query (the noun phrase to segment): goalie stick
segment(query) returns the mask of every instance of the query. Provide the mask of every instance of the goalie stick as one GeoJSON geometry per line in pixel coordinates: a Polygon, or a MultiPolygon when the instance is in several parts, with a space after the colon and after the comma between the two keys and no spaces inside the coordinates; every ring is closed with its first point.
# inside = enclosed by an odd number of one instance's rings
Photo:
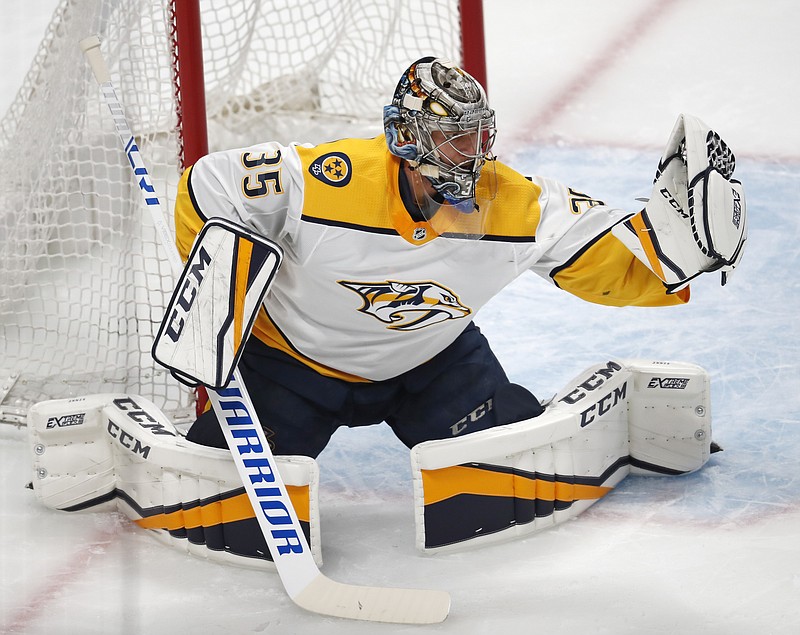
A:
{"type": "MultiPolygon", "coordinates": [[[[319,571],[277,468],[264,433],[238,370],[234,370],[230,383],[225,389],[218,391],[208,390],[209,396],[282,582],[290,598],[299,606],[309,611],[325,615],[370,621],[415,624],[441,623],[449,615],[450,597],[446,591],[372,587],[345,584],[331,580],[319,571]]],[[[163,216],[160,202],[134,138],[101,53],[99,37],[91,36],[80,42],[112,117],[144,202],[150,213],[162,246],[176,275],[182,271],[183,264],[163,216]]]]}

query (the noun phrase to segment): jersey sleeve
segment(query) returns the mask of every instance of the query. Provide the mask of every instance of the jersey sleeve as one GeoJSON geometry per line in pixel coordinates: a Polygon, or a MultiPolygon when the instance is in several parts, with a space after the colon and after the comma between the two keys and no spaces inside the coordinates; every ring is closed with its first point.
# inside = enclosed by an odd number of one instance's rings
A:
{"type": "Polygon", "coordinates": [[[608,206],[598,200],[549,179],[536,179],[543,191],[540,197],[541,218],[536,237],[541,256],[530,269],[562,289],[590,302],[612,306],[664,306],[682,304],[689,300],[689,288],[674,294],[668,294],[663,282],[641,263],[623,243],[611,233],[612,227],[632,217],[633,213],[608,206]]]}
{"type": "Polygon", "coordinates": [[[247,227],[278,242],[290,241],[298,227],[302,209],[304,188],[301,164],[294,146],[284,146],[271,142],[249,147],[213,153],[204,157],[184,172],[179,185],[175,208],[176,240],[181,254],[185,258],[196,235],[208,218],[221,217],[247,227]]]}

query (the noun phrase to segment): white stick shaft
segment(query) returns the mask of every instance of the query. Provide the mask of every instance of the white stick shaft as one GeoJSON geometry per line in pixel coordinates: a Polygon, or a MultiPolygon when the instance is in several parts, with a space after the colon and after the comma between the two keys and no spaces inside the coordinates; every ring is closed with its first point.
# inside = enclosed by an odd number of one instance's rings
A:
{"type": "MultiPolygon", "coordinates": [[[[290,597],[294,598],[320,574],[284,484],[278,471],[263,430],[249,396],[237,370],[233,374],[229,387],[219,393],[209,390],[208,394],[244,484],[280,576],[290,597]]],[[[161,209],[161,203],[139,150],[101,54],[99,38],[94,36],[81,41],[81,46],[88,59],[105,101],[110,111],[121,143],[128,158],[143,201],[152,218],[162,246],[176,275],[182,271],[183,264],[161,209]]]]}

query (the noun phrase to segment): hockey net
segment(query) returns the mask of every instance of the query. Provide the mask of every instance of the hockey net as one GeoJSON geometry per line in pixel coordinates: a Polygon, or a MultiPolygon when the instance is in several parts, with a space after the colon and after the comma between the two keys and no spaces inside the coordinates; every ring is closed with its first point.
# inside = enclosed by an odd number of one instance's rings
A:
{"type": "MultiPolygon", "coordinates": [[[[138,203],[140,199],[110,119],[77,44],[85,36],[99,34],[112,77],[170,223],[177,182],[183,167],[183,146],[197,131],[183,121],[176,70],[199,61],[183,59],[184,46],[175,47],[175,16],[186,3],[182,0],[61,0],[20,90],[0,124],[0,346],[0,421],[22,423],[30,406],[38,401],[112,391],[134,392],[150,398],[178,421],[193,418],[195,396],[152,362],[150,350],[174,282],[169,266],[159,252],[154,229],[138,203]]],[[[382,109],[403,69],[413,60],[429,53],[461,61],[460,8],[458,0],[316,0],[310,3],[273,0],[201,0],[200,11],[209,150],[240,146],[265,140],[317,142],[327,138],[380,134],[382,109]]]]}

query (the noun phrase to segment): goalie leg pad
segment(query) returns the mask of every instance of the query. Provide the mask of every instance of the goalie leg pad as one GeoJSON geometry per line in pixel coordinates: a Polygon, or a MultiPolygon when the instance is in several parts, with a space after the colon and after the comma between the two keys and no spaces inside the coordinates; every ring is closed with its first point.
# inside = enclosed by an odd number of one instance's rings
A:
{"type": "Polygon", "coordinates": [[[521,537],[578,515],[606,494],[629,473],[626,391],[630,373],[612,362],[589,369],[567,386],[539,417],[451,439],[425,442],[412,449],[418,548],[427,553],[458,550],[521,537]]]}
{"type": "Polygon", "coordinates": [[[593,366],[574,378],[553,398],[542,416],[450,439],[424,442],[412,448],[411,458],[414,481],[417,548],[428,553],[457,550],[518,538],[577,516],[609,492],[630,473],[645,475],[676,475],[698,470],[709,459],[711,440],[711,426],[708,375],[701,367],[686,363],[626,361],[619,360],[593,366]]]}
{"type": "MultiPolygon", "coordinates": [[[[275,569],[232,458],[227,450],[205,447],[186,441],[159,409],[143,397],[123,394],[99,394],[83,398],[42,402],[30,408],[28,422],[30,442],[33,453],[33,489],[38,500],[47,507],[67,511],[89,511],[118,510],[165,544],[211,560],[258,568],[275,569]]],[[[308,457],[280,456],[276,461],[316,561],[321,565],[318,495],[319,474],[316,462],[308,457]]]]}

